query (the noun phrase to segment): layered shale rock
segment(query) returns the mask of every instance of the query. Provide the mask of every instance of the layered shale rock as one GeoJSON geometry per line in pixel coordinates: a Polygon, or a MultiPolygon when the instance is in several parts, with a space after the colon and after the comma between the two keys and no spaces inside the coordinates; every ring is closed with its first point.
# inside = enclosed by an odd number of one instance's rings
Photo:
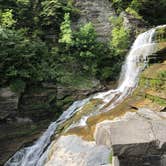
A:
{"type": "Polygon", "coordinates": [[[13,116],[15,112],[18,107],[19,96],[15,93],[11,91],[9,87],[5,88],[1,88],[0,91],[0,122],[8,121],[12,118],[12,114],[13,116]]]}
{"type": "Polygon", "coordinates": [[[75,4],[75,5],[80,11],[80,15],[79,19],[75,22],[73,23],[73,27],[75,28],[81,26],[79,25],[84,24],[88,22],[92,22],[97,32],[99,40],[102,41],[108,41],[111,31],[111,25],[109,19],[111,16],[115,16],[115,12],[110,1],[108,0],[74,0],[75,4]]]}

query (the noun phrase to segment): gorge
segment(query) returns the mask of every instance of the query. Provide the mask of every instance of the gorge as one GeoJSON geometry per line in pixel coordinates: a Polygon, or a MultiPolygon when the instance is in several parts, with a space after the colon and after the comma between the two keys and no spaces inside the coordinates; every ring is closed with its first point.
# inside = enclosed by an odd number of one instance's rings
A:
{"type": "Polygon", "coordinates": [[[166,40],[166,0],[160,0],[113,0],[0,0],[0,7],[0,166],[126,166],[166,166],[166,40]]]}
{"type": "MultiPolygon", "coordinates": [[[[71,163],[67,161],[71,159],[67,159],[66,163],[64,163],[63,158],[58,158],[58,151],[56,151],[56,141],[60,143],[61,138],[63,141],[63,136],[58,136],[57,140],[52,140],[51,137],[57,133],[60,134],[57,130],[59,126],[64,123],[71,118],[78,115],[76,114],[83,109],[81,108],[85,107],[91,100],[98,100],[100,101],[97,105],[96,109],[91,112],[85,112],[79,119],[68,126],[65,130],[65,132],[72,129],[77,127],[86,126],[86,121],[88,118],[103,112],[107,112],[114,108],[119,104],[123,102],[124,99],[131,95],[137,86],[139,79],[140,74],[143,69],[147,66],[148,60],[148,56],[151,55],[157,51],[157,44],[155,41],[155,31],[161,28],[165,27],[165,25],[159,26],[141,34],[137,38],[132,46],[130,51],[122,68],[118,86],[117,89],[99,93],[93,95],[86,99],[79,101],[74,102],[60,117],[57,121],[51,124],[47,130],[32,146],[23,148],[14,155],[4,166],[36,166],[51,165],[55,162],[57,166],[66,165],[78,165],[77,161],[71,163]],[[55,152],[53,151],[55,147],[55,152]]],[[[101,157],[96,165],[97,166],[103,163],[99,162],[103,162],[101,157]]],[[[64,143],[69,140],[64,139],[64,143]]],[[[81,165],[89,165],[85,163],[81,165]]]]}

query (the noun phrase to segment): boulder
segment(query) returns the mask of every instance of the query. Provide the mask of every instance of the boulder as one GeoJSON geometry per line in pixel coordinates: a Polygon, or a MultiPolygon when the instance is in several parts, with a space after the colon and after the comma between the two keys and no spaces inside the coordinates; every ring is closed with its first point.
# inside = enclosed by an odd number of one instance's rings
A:
{"type": "Polygon", "coordinates": [[[153,166],[164,166],[165,162],[166,142],[166,123],[165,114],[156,113],[152,111],[145,109],[141,109],[136,113],[130,113],[130,116],[126,115],[116,120],[112,121],[106,121],[101,123],[97,125],[94,137],[98,145],[99,144],[106,145],[113,148],[113,155],[118,157],[121,166],[142,166],[146,165],[153,166]]]}

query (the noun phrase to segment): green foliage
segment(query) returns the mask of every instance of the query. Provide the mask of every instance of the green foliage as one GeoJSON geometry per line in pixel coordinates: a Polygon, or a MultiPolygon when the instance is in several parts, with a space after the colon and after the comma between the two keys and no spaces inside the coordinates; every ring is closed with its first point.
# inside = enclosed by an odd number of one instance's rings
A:
{"type": "Polygon", "coordinates": [[[141,86],[148,87],[156,90],[161,89],[162,89],[162,85],[163,86],[165,82],[164,79],[166,79],[162,77],[162,76],[166,77],[163,75],[166,73],[161,73],[161,75],[159,73],[158,78],[154,79],[150,78],[141,78],[140,83],[141,86]]]}
{"type": "Polygon", "coordinates": [[[0,15],[0,23],[2,27],[4,27],[9,28],[13,26],[16,22],[13,18],[12,10],[6,9],[3,13],[1,10],[0,15]]]}
{"type": "Polygon", "coordinates": [[[140,7],[141,9],[142,0],[141,1],[139,0],[132,0],[129,6],[130,8],[136,10],[134,11],[139,12],[140,7]]]}
{"type": "Polygon", "coordinates": [[[165,42],[166,40],[166,27],[161,27],[163,28],[158,28],[156,31],[155,36],[155,40],[158,42],[165,42]]]}
{"type": "Polygon", "coordinates": [[[152,88],[156,89],[156,90],[160,88],[162,86],[163,82],[159,79],[153,79],[149,81],[149,86],[152,88]]]}
{"type": "Polygon", "coordinates": [[[118,14],[128,7],[131,1],[132,0],[126,0],[128,1],[124,0],[112,0],[113,6],[116,10],[116,11],[118,14]]]}
{"type": "Polygon", "coordinates": [[[157,96],[153,96],[148,94],[146,94],[146,98],[147,98],[156,103],[162,106],[166,106],[166,100],[161,98],[157,96]]]}
{"type": "Polygon", "coordinates": [[[86,24],[81,26],[80,29],[72,34],[72,43],[67,43],[67,42],[62,44],[59,50],[59,57],[58,74],[58,78],[61,83],[70,82],[73,78],[74,77],[79,77],[79,75],[86,76],[94,78],[96,77],[101,80],[110,79],[115,79],[117,76],[117,72],[119,72],[119,66],[121,65],[117,64],[121,59],[120,57],[116,58],[111,51],[107,44],[102,43],[97,40],[97,35],[94,27],[92,23],[88,23],[86,24]],[[116,64],[114,63],[116,60],[116,64]]]}
{"type": "Polygon", "coordinates": [[[49,61],[52,61],[51,58],[48,53],[48,50],[44,43],[39,40],[29,40],[28,38],[24,37],[24,34],[20,31],[9,30],[1,28],[0,29],[0,60],[1,64],[0,65],[0,69],[2,72],[3,79],[10,80],[20,78],[23,80],[36,81],[40,81],[48,79],[53,76],[52,70],[49,61]]]}
{"type": "Polygon", "coordinates": [[[119,16],[117,17],[110,17],[109,20],[114,27],[121,27],[123,23],[123,18],[119,16]]]}
{"type": "Polygon", "coordinates": [[[84,25],[83,25],[78,32],[74,34],[74,44],[72,49],[73,54],[77,60],[77,61],[79,64],[80,68],[83,72],[87,73],[92,76],[96,76],[98,72],[99,68],[98,62],[101,56],[103,56],[105,47],[101,43],[97,41],[97,36],[96,32],[92,23],[88,23],[84,25]],[[73,49],[74,50],[76,51],[73,52],[73,49]]]}
{"type": "Polygon", "coordinates": [[[158,73],[158,77],[163,80],[166,80],[166,71],[162,71],[158,73]]]}
{"type": "MultiPolygon", "coordinates": [[[[39,25],[44,33],[45,34],[55,34],[56,32],[57,37],[56,39],[58,40],[60,29],[60,25],[62,29],[66,27],[63,27],[62,23],[66,18],[66,22],[67,20],[70,25],[70,18],[66,15],[70,15],[67,13],[70,13],[73,17],[73,15],[76,16],[75,14],[77,13],[76,9],[73,6],[73,1],[71,0],[44,0],[38,5],[42,7],[41,8],[39,12],[39,23],[40,21],[41,25],[39,25]],[[65,18],[63,17],[65,14],[65,18]]],[[[65,25],[65,22],[64,23],[65,25]]],[[[66,24],[67,26],[67,23],[66,24]]]]}
{"type": "Polygon", "coordinates": [[[154,0],[133,0],[131,4],[131,7],[136,10],[139,14],[140,16],[141,14],[143,18],[151,24],[155,25],[164,24],[166,21],[166,14],[165,10],[166,8],[166,4],[165,0],[158,0],[156,4],[156,1],[154,0]]]}
{"type": "Polygon", "coordinates": [[[133,16],[137,19],[142,19],[142,15],[141,17],[137,12],[137,11],[130,7],[128,7],[125,11],[133,16]]]}
{"type": "Polygon", "coordinates": [[[75,43],[76,47],[80,47],[81,46],[86,49],[89,45],[90,44],[96,43],[96,40],[97,36],[96,32],[92,23],[88,23],[83,26],[81,27],[80,28],[79,32],[75,34],[75,43]]]}
{"type": "Polygon", "coordinates": [[[117,15],[118,14],[122,13],[121,12],[126,10],[126,12],[132,15],[136,18],[140,19],[142,18],[149,23],[154,25],[165,24],[166,20],[166,11],[165,13],[166,5],[166,1],[164,0],[158,0],[156,4],[156,0],[120,0],[112,0],[113,6],[116,10],[117,15]]]}
{"type": "Polygon", "coordinates": [[[60,43],[64,43],[68,45],[71,45],[72,43],[72,32],[71,27],[70,14],[69,13],[65,13],[64,19],[64,23],[63,21],[60,28],[61,32],[61,38],[59,40],[60,43]]]}
{"type": "Polygon", "coordinates": [[[26,83],[23,81],[19,79],[16,80],[15,79],[12,83],[11,81],[10,88],[12,91],[20,94],[21,93],[23,93],[26,87],[26,83]]]}
{"type": "Polygon", "coordinates": [[[113,72],[112,68],[113,69],[110,65],[110,67],[108,66],[106,67],[104,67],[101,72],[103,80],[104,79],[105,80],[112,76],[113,75],[112,70],[113,72]]]}
{"type": "MultiPolygon", "coordinates": [[[[123,61],[130,44],[130,31],[124,28],[123,23],[123,18],[119,17],[109,19],[113,25],[113,29],[110,44],[103,43],[98,41],[95,29],[92,23],[87,23],[76,30],[72,30],[71,25],[72,19],[77,17],[80,11],[74,7],[74,0],[34,0],[36,1],[28,0],[2,0],[0,6],[1,10],[0,15],[0,22],[2,27],[0,30],[0,67],[2,76],[0,81],[2,84],[2,79],[9,83],[15,80],[21,80],[25,82],[51,81],[56,79],[56,81],[63,83],[67,82],[75,84],[71,80],[77,77],[97,78],[104,81],[107,80],[113,80],[117,78],[123,61]]],[[[146,0],[131,0],[127,1],[123,0],[112,0],[113,6],[118,14],[124,10],[140,20],[141,16],[149,21],[155,22],[157,17],[157,22],[161,22],[165,13],[158,12],[154,17],[154,11],[150,10],[148,5],[152,5],[154,9],[158,9],[158,3],[154,8],[154,1],[146,0]],[[153,16],[149,17],[150,13],[153,16]]],[[[164,0],[158,0],[162,3],[161,10],[162,12],[165,4],[164,0]]],[[[158,38],[162,37],[164,33],[160,33],[158,38]]]]}
{"type": "Polygon", "coordinates": [[[48,26],[54,24],[56,21],[58,25],[59,23],[60,25],[60,20],[63,18],[59,15],[63,14],[61,13],[63,9],[61,8],[63,7],[61,2],[58,0],[45,0],[41,2],[41,5],[42,9],[40,13],[41,18],[42,16],[43,22],[42,24],[48,26]]]}
{"type": "Polygon", "coordinates": [[[129,30],[126,30],[123,26],[121,27],[115,27],[112,31],[112,36],[111,43],[110,43],[113,48],[115,49],[117,54],[121,54],[125,52],[129,45],[129,36],[130,38],[129,30]]]}
{"type": "Polygon", "coordinates": [[[112,35],[110,43],[110,47],[115,51],[115,54],[120,55],[120,54],[122,55],[126,53],[128,48],[130,44],[130,31],[123,26],[123,20],[120,16],[116,18],[110,18],[111,23],[115,26],[114,27],[112,31],[112,35]]]}
{"type": "Polygon", "coordinates": [[[30,4],[30,0],[16,0],[16,1],[17,4],[21,4],[26,6],[30,4]]]}
{"type": "MultiPolygon", "coordinates": [[[[96,59],[98,55],[97,50],[98,52],[98,46],[96,33],[92,24],[90,23],[88,23],[81,27],[80,26],[80,30],[72,34],[71,35],[70,27],[68,26],[64,26],[67,27],[67,32],[69,31],[70,33],[70,35],[67,34],[67,36],[71,36],[69,37],[73,36],[73,41],[70,37],[68,41],[64,36],[63,41],[63,42],[67,45],[62,45],[62,51],[63,50],[61,53],[63,57],[64,58],[60,60],[68,61],[67,62],[72,64],[73,62],[77,64],[77,66],[73,68],[75,72],[75,68],[79,73],[80,71],[89,73],[90,74],[95,75],[96,69],[96,64],[95,57],[96,59]],[[64,46],[66,47],[64,48],[63,48],[64,46]]],[[[62,30],[64,33],[64,28],[62,30]]],[[[62,42],[62,40],[59,41],[62,42]]],[[[71,65],[72,67],[74,66],[72,65],[71,65]]]]}

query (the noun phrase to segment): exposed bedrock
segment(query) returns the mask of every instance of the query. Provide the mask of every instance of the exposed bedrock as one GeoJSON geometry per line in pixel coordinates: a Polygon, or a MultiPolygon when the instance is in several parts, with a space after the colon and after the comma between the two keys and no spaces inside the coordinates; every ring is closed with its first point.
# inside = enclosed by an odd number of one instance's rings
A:
{"type": "Polygon", "coordinates": [[[75,4],[75,5],[80,11],[80,16],[78,20],[77,20],[73,23],[73,27],[76,28],[80,26],[80,24],[84,24],[88,22],[92,22],[97,32],[99,40],[104,41],[108,41],[110,33],[111,33],[111,25],[109,19],[110,16],[115,16],[115,12],[111,4],[108,0],[102,0],[104,1],[98,0],[74,0],[75,4]]]}
{"type": "Polygon", "coordinates": [[[57,166],[103,166],[111,166],[109,165],[109,161],[110,149],[103,145],[96,146],[95,142],[89,142],[84,140],[77,136],[71,135],[69,136],[61,136],[58,140],[58,141],[53,144],[50,152],[50,156],[47,163],[44,165],[49,166],[55,166],[55,162],[57,166]]]}
{"type": "MultiPolygon", "coordinates": [[[[118,157],[120,166],[165,166],[166,162],[166,115],[164,112],[160,113],[154,112],[147,109],[141,109],[136,113],[126,113],[124,116],[113,121],[105,121],[97,125],[96,130],[94,136],[97,144],[107,145],[108,147],[112,147],[113,155],[118,157]]],[[[117,166],[119,165],[114,165],[117,166]]]]}
{"type": "Polygon", "coordinates": [[[16,111],[16,110],[18,107],[19,96],[15,93],[11,91],[9,87],[5,87],[7,88],[1,88],[0,91],[0,123],[4,121],[6,121],[10,120],[10,116],[12,117],[16,111]]]}

